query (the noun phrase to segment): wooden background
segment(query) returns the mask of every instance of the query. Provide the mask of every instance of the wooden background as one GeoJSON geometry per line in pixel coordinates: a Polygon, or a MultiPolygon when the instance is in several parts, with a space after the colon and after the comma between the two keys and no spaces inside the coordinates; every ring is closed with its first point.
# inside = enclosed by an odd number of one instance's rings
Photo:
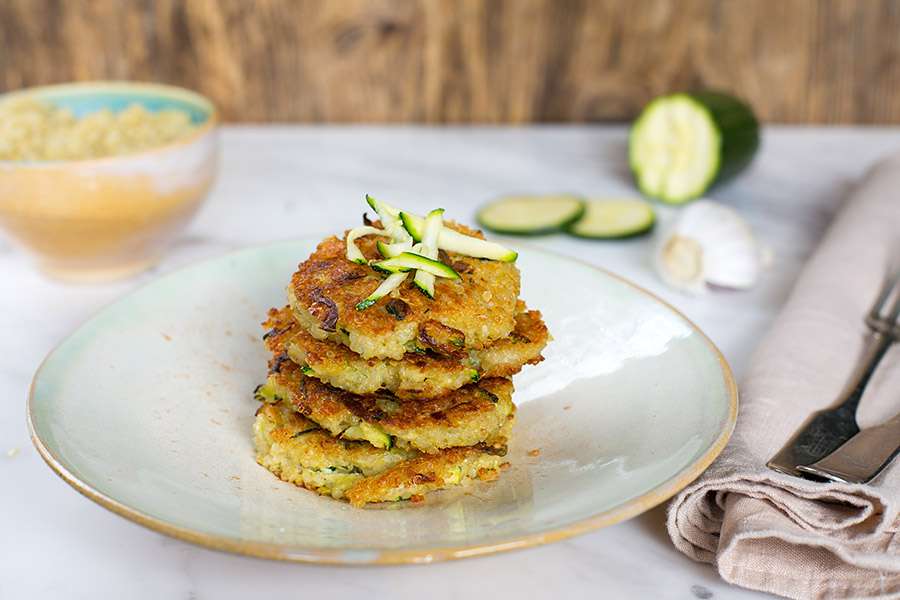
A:
{"type": "Polygon", "coordinates": [[[601,121],[630,119],[650,97],[667,91],[707,87],[729,90],[748,99],[765,121],[813,123],[900,123],[900,0],[373,0],[96,0],[0,0],[0,90],[47,83],[105,78],[160,81],[194,88],[212,97],[227,120],[317,122],[464,122],[601,121]]]}

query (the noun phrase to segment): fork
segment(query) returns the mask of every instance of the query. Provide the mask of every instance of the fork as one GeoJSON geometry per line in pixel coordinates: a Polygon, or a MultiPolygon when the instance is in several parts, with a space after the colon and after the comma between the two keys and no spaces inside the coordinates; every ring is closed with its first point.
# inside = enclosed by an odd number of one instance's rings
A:
{"type": "Polygon", "coordinates": [[[864,355],[832,408],[814,412],[777,454],[768,461],[767,466],[775,471],[800,477],[805,475],[797,466],[809,466],[832,453],[860,432],[855,415],[861,398],[873,374],[892,343],[900,337],[900,326],[897,321],[900,314],[900,269],[896,269],[886,280],[872,308],[864,319],[871,333],[864,355]],[[896,292],[897,297],[886,312],[888,302],[896,292]]]}

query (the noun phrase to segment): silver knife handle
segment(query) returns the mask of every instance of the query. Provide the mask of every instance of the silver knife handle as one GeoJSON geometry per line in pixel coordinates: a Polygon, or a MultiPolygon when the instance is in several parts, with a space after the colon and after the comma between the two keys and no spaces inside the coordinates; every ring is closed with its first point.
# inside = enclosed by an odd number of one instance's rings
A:
{"type": "Polygon", "coordinates": [[[826,457],[810,465],[798,465],[798,470],[831,480],[849,483],[865,483],[877,476],[900,450],[900,413],[883,424],[863,430],[826,457]]]}

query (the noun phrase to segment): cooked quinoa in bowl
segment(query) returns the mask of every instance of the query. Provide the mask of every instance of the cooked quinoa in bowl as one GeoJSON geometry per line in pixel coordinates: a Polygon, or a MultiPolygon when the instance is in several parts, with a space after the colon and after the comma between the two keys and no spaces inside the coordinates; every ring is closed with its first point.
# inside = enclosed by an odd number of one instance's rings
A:
{"type": "Polygon", "coordinates": [[[186,112],[176,109],[168,109],[152,112],[136,101],[117,113],[105,108],[78,117],[71,110],[30,95],[25,95],[0,103],[0,161],[12,161],[83,160],[129,154],[168,144],[195,131],[197,127],[186,112]]]}

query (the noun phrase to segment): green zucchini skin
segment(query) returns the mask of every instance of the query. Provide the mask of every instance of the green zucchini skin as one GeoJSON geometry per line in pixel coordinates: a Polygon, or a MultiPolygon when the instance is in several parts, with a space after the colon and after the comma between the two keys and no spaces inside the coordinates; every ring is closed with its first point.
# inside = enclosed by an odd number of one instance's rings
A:
{"type": "Polygon", "coordinates": [[[457,280],[460,278],[459,274],[451,267],[439,261],[411,252],[404,252],[389,259],[371,263],[371,267],[375,270],[390,274],[401,273],[408,272],[412,270],[424,270],[439,277],[457,280]]]}
{"type": "Polygon", "coordinates": [[[655,194],[641,185],[641,173],[644,166],[635,162],[629,149],[629,162],[636,183],[644,194],[670,204],[682,204],[698,198],[714,187],[729,181],[742,172],[752,161],[759,147],[760,141],[759,123],[750,106],[741,100],[727,93],[715,91],[698,91],[673,94],[656,98],[645,106],[639,118],[634,122],[630,134],[629,145],[634,147],[641,130],[640,126],[644,116],[669,100],[686,99],[697,109],[703,111],[708,117],[719,139],[717,155],[706,182],[688,194],[671,197],[665,193],[655,194]]]}
{"type": "Polygon", "coordinates": [[[491,227],[481,220],[476,216],[477,223],[486,230],[499,235],[513,236],[526,238],[535,237],[541,237],[566,231],[569,226],[579,220],[583,215],[583,208],[582,211],[575,214],[572,218],[558,226],[550,226],[543,228],[528,231],[516,230],[508,230],[501,228],[491,227]]]}
{"type": "Polygon", "coordinates": [[[719,131],[721,139],[719,170],[710,187],[724,183],[741,173],[752,161],[759,147],[760,141],[759,123],[750,106],[744,102],[728,94],[714,91],[703,91],[688,94],[697,102],[704,106],[710,113],[719,131]]]}
{"type": "Polygon", "coordinates": [[[623,240],[645,236],[650,233],[655,229],[656,223],[655,219],[650,225],[645,228],[622,234],[600,236],[577,233],[571,226],[564,231],[569,235],[577,238],[596,241],[608,241],[623,240]]]}
{"type": "Polygon", "coordinates": [[[401,211],[399,217],[403,226],[415,242],[421,242],[424,228],[424,218],[419,223],[411,214],[401,211]]]}

